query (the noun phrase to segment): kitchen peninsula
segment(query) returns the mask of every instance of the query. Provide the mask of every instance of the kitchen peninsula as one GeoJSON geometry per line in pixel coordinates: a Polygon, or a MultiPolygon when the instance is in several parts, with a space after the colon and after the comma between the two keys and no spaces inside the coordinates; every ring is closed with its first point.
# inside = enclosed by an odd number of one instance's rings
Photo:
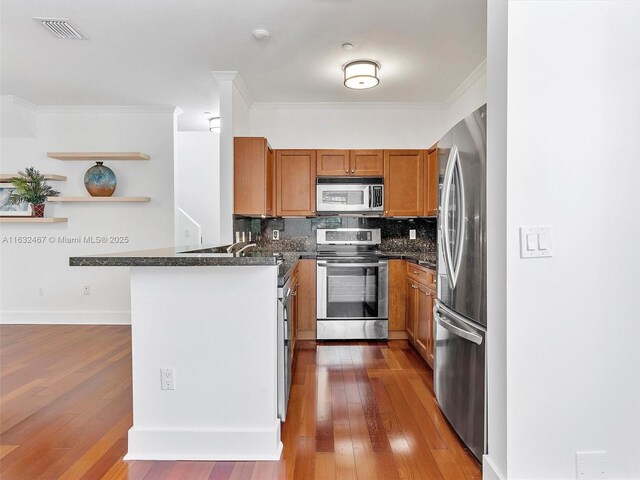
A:
{"type": "Polygon", "coordinates": [[[133,427],[129,430],[127,459],[170,460],[278,460],[282,448],[277,407],[277,290],[279,273],[284,264],[281,257],[227,254],[225,249],[209,249],[209,253],[180,253],[171,248],[99,256],[70,258],[70,266],[130,266],[133,382],[133,427]],[[169,369],[174,389],[165,389],[161,369],[169,369]]]}
{"type": "MultiPolygon", "coordinates": [[[[238,254],[226,253],[226,247],[171,248],[70,258],[69,265],[79,267],[130,267],[133,380],[133,426],[129,431],[127,460],[278,460],[282,449],[278,408],[278,291],[299,259],[315,259],[315,252],[287,252],[275,254],[265,250],[238,254]],[[163,389],[165,368],[173,373],[173,389],[163,389]]],[[[405,260],[433,267],[433,253],[381,253],[384,258],[405,260]]]]}

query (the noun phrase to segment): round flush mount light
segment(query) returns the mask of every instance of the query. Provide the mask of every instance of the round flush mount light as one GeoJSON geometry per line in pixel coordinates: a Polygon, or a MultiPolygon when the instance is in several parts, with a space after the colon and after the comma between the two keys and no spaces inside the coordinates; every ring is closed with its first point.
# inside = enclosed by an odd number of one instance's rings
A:
{"type": "Polygon", "coordinates": [[[354,46],[352,43],[348,42],[344,43],[341,46],[343,50],[351,50],[355,47],[354,46]]]}
{"type": "Polygon", "coordinates": [[[367,89],[375,87],[379,84],[378,71],[381,67],[377,62],[369,60],[357,60],[349,63],[343,66],[344,76],[344,84],[347,88],[354,89],[367,89]]]}
{"type": "Polygon", "coordinates": [[[268,40],[271,36],[270,32],[265,29],[255,29],[253,33],[254,38],[258,40],[268,40]]]}
{"type": "Polygon", "coordinates": [[[221,123],[220,117],[212,117],[210,118],[209,119],[209,128],[210,132],[217,133],[221,132],[220,131],[220,127],[221,123]]]}

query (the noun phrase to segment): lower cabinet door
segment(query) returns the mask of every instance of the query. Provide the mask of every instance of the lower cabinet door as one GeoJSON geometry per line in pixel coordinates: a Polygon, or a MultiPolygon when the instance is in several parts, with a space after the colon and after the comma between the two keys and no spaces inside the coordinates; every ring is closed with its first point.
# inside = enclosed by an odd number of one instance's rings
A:
{"type": "Polygon", "coordinates": [[[417,332],[418,300],[419,300],[418,296],[419,290],[418,284],[409,279],[406,279],[406,329],[409,339],[409,341],[415,344],[415,340],[417,332]]]}
{"type": "Polygon", "coordinates": [[[431,290],[419,284],[418,289],[417,328],[415,345],[418,351],[431,367],[433,367],[433,294],[431,290]]]}

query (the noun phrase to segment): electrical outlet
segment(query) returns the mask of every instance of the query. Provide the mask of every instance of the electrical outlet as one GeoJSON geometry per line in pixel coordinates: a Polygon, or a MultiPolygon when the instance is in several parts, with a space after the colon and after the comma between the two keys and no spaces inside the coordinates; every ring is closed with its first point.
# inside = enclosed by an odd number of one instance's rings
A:
{"type": "Polygon", "coordinates": [[[44,288],[42,287],[38,287],[38,291],[37,295],[40,296],[44,296],[44,288]]]}
{"type": "Polygon", "coordinates": [[[273,230],[272,237],[273,240],[279,240],[280,238],[280,231],[278,230],[273,230]]]}
{"type": "Polygon", "coordinates": [[[89,295],[91,294],[90,290],[90,286],[87,285],[83,287],[83,295],[89,295]]]}
{"type": "Polygon", "coordinates": [[[169,368],[162,368],[161,371],[161,390],[175,390],[175,369],[169,368]]]}
{"type": "Polygon", "coordinates": [[[579,480],[588,480],[605,479],[607,478],[606,469],[606,460],[607,452],[603,451],[586,451],[584,452],[576,452],[576,478],[579,480]]]}
{"type": "Polygon", "coordinates": [[[410,229],[409,232],[409,237],[411,240],[415,240],[416,238],[416,229],[410,229]]]}

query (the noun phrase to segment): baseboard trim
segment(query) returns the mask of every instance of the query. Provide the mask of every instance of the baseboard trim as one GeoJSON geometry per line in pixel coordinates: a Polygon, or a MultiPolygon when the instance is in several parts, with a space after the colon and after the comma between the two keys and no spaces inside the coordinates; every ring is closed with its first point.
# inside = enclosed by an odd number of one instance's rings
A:
{"type": "Polygon", "coordinates": [[[391,340],[406,340],[409,338],[407,332],[404,330],[400,331],[389,331],[388,334],[388,339],[391,340]]]}
{"type": "Polygon", "coordinates": [[[152,429],[131,427],[128,434],[128,451],[123,460],[168,460],[172,461],[185,460],[220,461],[276,461],[280,459],[283,446],[280,440],[280,423],[277,419],[274,428],[269,430],[241,431],[152,429]]]}
{"type": "Polygon", "coordinates": [[[131,315],[130,311],[0,311],[0,324],[79,324],[98,325],[102,324],[109,325],[126,325],[131,323],[131,315]]]}
{"type": "Polygon", "coordinates": [[[298,340],[316,340],[316,332],[315,330],[309,331],[304,331],[300,330],[299,332],[298,330],[298,340]]]}
{"type": "Polygon", "coordinates": [[[506,480],[507,477],[495,466],[489,456],[490,455],[483,455],[483,480],[506,480]]]}

